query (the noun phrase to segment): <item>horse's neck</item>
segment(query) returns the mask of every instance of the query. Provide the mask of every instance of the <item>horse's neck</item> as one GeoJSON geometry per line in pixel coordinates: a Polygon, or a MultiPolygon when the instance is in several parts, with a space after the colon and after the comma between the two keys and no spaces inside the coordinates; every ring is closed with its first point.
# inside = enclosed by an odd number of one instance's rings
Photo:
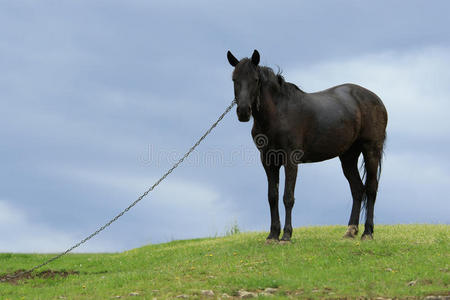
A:
{"type": "Polygon", "coordinates": [[[262,86],[260,93],[260,99],[259,108],[255,103],[252,108],[252,112],[255,124],[258,127],[262,130],[265,130],[269,128],[270,124],[278,118],[277,109],[277,103],[279,102],[278,95],[273,94],[270,90],[270,88],[262,86]]]}

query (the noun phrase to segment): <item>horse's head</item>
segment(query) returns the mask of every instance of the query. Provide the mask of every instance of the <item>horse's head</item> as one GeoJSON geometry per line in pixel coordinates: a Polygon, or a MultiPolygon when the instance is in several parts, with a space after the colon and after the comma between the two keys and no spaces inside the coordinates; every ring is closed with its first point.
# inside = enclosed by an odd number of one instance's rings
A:
{"type": "Polygon", "coordinates": [[[257,50],[255,49],[251,58],[245,58],[241,60],[236,59],[232,53],[228,50],[227,56],[229,63],[235,68],[233,74],[232,79],[234,83],[234,91],[237,104],[237,113],[239,121],[244,122],[249,121],[252,114],[252,108],[258,109],[259,105],[260,89],[260,77],[258,69],[258,65],[260,60],[260,56],[257,50]]]}

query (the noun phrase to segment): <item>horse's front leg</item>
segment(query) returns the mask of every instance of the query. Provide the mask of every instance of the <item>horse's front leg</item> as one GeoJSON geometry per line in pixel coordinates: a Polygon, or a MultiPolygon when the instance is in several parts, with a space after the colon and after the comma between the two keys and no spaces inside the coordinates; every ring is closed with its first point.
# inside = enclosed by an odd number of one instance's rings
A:
{"type": "Polygon", "coordinates": [[[271,218],[271,223],[270,232],[267,238],[267,241],[279,241],[280,229],[281,227],[280,222],[278,206],[279,192],[279,173],[280,165],[274,163],[268,162],[263,159],[263,165],[266,172],[267,177],[268,181],[268,201],[270,206],[271,218]]]}
{"type": "Polygon", "coordinates": [[[283,199],[286,214],[284,230],[282,238],[282,241],[290,241],[292,234],[293,229],[292,228],[291,215],[294,204],[294,193],[296,181],[297,176],[298,168],[297,164],[287,162],[285,165],[285,187],[283,199]]]}

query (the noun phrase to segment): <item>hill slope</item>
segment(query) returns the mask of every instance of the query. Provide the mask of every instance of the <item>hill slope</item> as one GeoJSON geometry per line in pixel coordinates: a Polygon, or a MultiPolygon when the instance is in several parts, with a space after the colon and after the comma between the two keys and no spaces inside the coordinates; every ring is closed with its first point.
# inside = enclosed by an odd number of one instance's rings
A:
{"type": "MultiPolygon", "coordinates": [[[[261,293],[265,288],[277,288],[274,295],[278,298],[335,298],[364,296],[369,298],[382,297],[404,297],[411,296],[422,298],[427,295],[449,295],[450,225],[396,225],[392,226],[377,226],[374,241],[346,240],[341,238],[345,230],[345,226],[307,227],[295,229],[292,243],[287,245],[268,245],[264,243],[266,233],[245,233],[219,238],[179,241],[156,245],[151,245],[117,254],[71,254],[47,266],[53,270],[74,271],[78,273],[64,277],[45,272],[39,276],[16,283],[0,283],[0,298],[45,299],[107,299],[116,297],[129,298],[164,299],[184,295],[193,298],[207,298],[201,290],[212,290],[216,299],[224,293],[236,297],[239,290],[261,293]]],[[[28,254],[0,254],[0,275],[17,270],[30,267],[45,260],[50,255],[28,254]]]]}

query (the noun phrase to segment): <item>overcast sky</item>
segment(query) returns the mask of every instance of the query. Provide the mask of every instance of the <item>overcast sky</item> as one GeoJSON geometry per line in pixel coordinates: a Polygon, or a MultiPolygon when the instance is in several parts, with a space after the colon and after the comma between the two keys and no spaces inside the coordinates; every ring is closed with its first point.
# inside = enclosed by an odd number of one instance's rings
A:
{"type": "MultiPolygon", "coordinates": [[[[346,82],[359,84],[377,93],[385,103],[389,114],[388,134],[384,165],[375,211],[375,222],[379,224],[412,223],[449,223],[450,145],[450,26],[448,1],[409,1],[357,1],[142,1],[0,1],[0,226],[0,252],[52,252],[64,250],[93,231],[132,202],[170,167],[223,111],[233,98],[231,68],[226,59],[226,51],[230,50],[239,58],[251,55],[253,49],[259,49],[262,65],[281,68],[286,79],[310,93],[346,82]]],[[[242,230],[268,230],[270,223],[266,178],[250,135],[251,123],[239,123],[233,110],[190,158],[152,193],[111,227],[77,251],[120,251],[148,244],[179,239],[220,235],[236,222],[242,230]]],[[[337,158],[326,162],[300,166],[293,213],[293,225],[347,224],[352,202],[349,188],[337,158]]],[[[281,200],[280,213],[285,216],[281,200]]],[[[294,239],[302,238],[294,232],[294,239]]]]}

